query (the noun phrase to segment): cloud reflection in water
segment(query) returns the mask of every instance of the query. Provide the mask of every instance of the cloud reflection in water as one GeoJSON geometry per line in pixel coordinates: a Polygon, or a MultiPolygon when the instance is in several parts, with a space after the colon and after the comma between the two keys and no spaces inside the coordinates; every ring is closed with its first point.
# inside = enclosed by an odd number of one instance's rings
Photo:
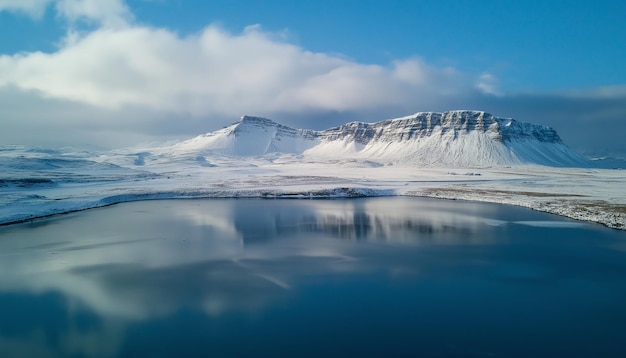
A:
{"type": "MultiPolygon", "coordinates": [[[[323,284],[341,286],[346,277],[386,277],[383,281],[419,280],[423,272],[438,272],[449,276],[468,263],[482,268],[494,264],[485,260],[492,248],[507,240],[509,221],[496,205],[404,198],[379,198],[350,200],[221,200],[155,201],[124,204],[46,220],[49,225],[16,225],[0,229],[0,306],[2,317],[13,317],[12,323],[0,322],[0,355],[66,356],[73,354],[92,357],[117,355],[124,345],[130,328],[177,317],[186,312],[200,313],[207,319],[221,322],[227,316],[261,317],[269,310],[288,305],[301,298],[303,288],[323,284]]],[[[524,278],[526,265],[516,265],[514,274],[524,278]]],[[[534,275],[543,280],[543,272],[553,275],[554,270],[535,269],[534,275]]],[[[532,222],[539,213],[531,213],[527,219],[532,222]]]]}

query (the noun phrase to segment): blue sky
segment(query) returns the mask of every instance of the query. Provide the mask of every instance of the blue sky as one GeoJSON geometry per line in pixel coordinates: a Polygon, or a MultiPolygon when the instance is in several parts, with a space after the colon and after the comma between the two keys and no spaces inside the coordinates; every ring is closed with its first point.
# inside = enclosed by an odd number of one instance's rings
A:
{"type": "Polygon", "coordinates": [[[586,153],[626,153],[620,134],[626,133],[626,36],[625,1],[365,1],[299,1],[69,0],[0,0],[0,32],[6,34],[0,42],[0,104],[9,109],[0,115],[5,130],[0,143],[14,142],[77,145],[77,135],[87,143],[114,146],[161,138],[180,138],[219,128],[244,114],[265,115],[290,125],[318,129],[348,120],[377,120],[415,112],[469,108],[555,127],[569,146],[586,153]],[[50,138],[49,131],[74,134],[50,138]]]}
{"type": "Polygon", "coordinates": [[[511,90],[553,89],[621,84],[626,83],[626,66],[615,59],[626,59],[626,46],[620,46],[619,39],[626,39],[624,20],[626,1],[508,1],[504,0],[434,1],[368,1],[360,0],[332,1],[241,1],[207,1],[195,9],[181,5],[184,1],[164,2],[157,6],[138,6],[138,13],[158,26],[173,27],[182,32],[196,32],[209,23],[218,22],[231,31],[237,31],[248,25],[258,23],[270,31],[288,30],[294,42],[311,51],[342,54],[363,63],[385,64],[394,59],[418,56],[433,64],[454,66],[463,70],[476,72],[489,71],[502,76],[502,86],[511,90]],[[170,14],[185,21],[173,25],[170,14]]]}

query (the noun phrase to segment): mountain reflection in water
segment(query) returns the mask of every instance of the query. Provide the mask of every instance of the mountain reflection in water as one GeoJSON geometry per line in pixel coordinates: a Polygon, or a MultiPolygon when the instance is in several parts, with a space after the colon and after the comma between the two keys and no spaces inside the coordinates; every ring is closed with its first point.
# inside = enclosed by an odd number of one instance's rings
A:
{"type": "Polygon", "coordinates": [[[0,228],[0,356],[83,356],[87,357],[196,355],[241,356],[293,356],[346,355],[379,356],[393,348],[398,356],[430,355],[477,356],[488,354],[511,356],[547,352],[578,352],[581,345],[608,356],[622,352],[617,335],[626,328],[626,320],[618,315],[626,308],[624,233],[575,222],[523,209],[487,204],[407,198],[378,198],[341,200],[216,200],[158,201],[131,203],[0,228]],[[598,332],[586,336],[580,327],[598,332]]]}
{"type": "Polygon", "coordinates": [[[243,207],[237,205],[234,209],[234,222],[235,230],[242,234],[245,242],[250,243],[259,240],[271,240],[281,236],[306,233],[322,235],[326,237],[363,241],[407,242],[415,243],[436,241],[441,244],[446,243],[458,244],[471,242],[477,244],[493,239],[493,230],[489,228],[485,231],[484,224],[501,225],[506,222],[484,218],[485,205],[476,207],[473,203],[463,203],[461,210],[456,210],[448,201],[444,207],[437,202],[395,198],[390,200],[381,199],[373,201],[359,200],[304,201],[296,208],[285,207],[267,212],[264,201],[253,201],[243,207]],[[474,209],[480,212],[473,216],[474,209]],[[397,205],[404,201],[404,205],[397,205]]]}

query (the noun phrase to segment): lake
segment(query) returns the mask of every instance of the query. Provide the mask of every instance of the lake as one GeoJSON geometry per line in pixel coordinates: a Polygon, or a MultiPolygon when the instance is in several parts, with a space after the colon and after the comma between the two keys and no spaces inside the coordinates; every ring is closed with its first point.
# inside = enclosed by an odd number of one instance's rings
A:
{"type": "Polygon", "coordinates": [[[247,199],[168,200],[127,203],[0,228],[0,356],[5,357],[260,357],[555,357],[626,357],[626,233],[517,207],[480,203],[404,197],[330,200],[271,200],[247,199]]]}

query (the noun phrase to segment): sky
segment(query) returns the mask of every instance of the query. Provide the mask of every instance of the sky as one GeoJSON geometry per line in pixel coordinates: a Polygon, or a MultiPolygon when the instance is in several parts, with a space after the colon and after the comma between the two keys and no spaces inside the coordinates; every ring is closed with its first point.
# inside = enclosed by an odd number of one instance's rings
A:
{"type": "Polygon", "coordinates": [[[60,147],[110,148],[186,138],[221,128],[244,115],[264,116],[297,128],[323,129],[356,120],[371,122],[418,112],[464,109],[483,110],[498,116],[555,127],[567,145],[584,154],[626,156],[626,21],[626,1],[530,0],[438,0],[321,0],[313,1],[245,0],[0,0],[0,145],[19,144],[60,147]]]}

